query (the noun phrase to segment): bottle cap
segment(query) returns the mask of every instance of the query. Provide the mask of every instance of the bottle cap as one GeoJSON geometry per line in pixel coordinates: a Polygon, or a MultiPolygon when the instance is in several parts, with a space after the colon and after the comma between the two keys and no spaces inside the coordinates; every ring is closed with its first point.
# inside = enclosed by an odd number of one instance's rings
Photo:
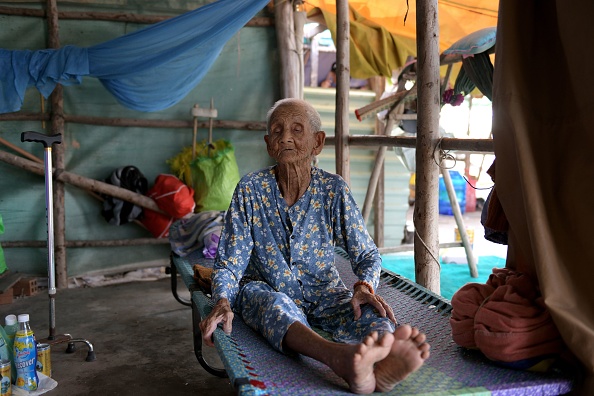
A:
{"type": "Polygon", "coordinates": [[[18,317],[18,322],[20,323],[24,322],[28,322],[29,320],[29,314],[19,314],[18,317]]]}
{"type": "Polygon", "coordinates": [[[17,323],[17,319],[16,315],[12,314],[5,316],[5,323],[8,327],[9,326],[13,325],[17,323]]]}

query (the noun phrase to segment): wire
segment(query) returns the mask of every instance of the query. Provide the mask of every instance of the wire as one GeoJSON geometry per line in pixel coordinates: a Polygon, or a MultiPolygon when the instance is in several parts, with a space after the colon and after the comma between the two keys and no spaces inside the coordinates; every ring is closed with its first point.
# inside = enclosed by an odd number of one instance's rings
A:
{"type": "Polygon", "coordinates": [[[419,234],[417,230],[416,221],[416,217],[414,213],[413,211],[413,222],[415,229],[415,234],[418,239],[422,244],[430,255],[437,265],[441,273],[441,265],[440,261],[436,258],[434,254],[424,241],[419,234]]]}
{"type": "Polygon", "coordinates": [[[467,176],[462,175],[462,176],[465,180],[467,184],[471,187],[476,190],[489,190],[493,189],[495,185],[493,184],[492,186],[488,187],[486,187],[480,188],[473,185],[471,183],[466,177],[467,176]]]}
{"type": "MultiPolygon", "coordinates": [[[[438,142],[435,149],[438,153],[439,163],[437,162],[435,154],[433,156],[434,161],[437,166],[441,169],[448,169],[446,170],[453,169],[456,165],[457,161],[455,157],[451,153],[450,155],[450,150],[446,151],[441,148],[441,144],[443,137],[438,140],[438,142]],[[454,161],[454,163],[451,167],[446,166],[442,166],[441,163],[448,160],[454,161]]],[[[493,186],[480,188],[475,186],[470,182],[466,176],[462,175],[466,182],[469,186],[476,190],[489,190],[493,188],[495,184],[491,185],[493,186]]]]}
{"type": "Polygon", "coordinates": [[[455,166],[457,161],[455,157],[451,154],[450,155],[450,151],[446,151],[441,148],[441,144],[443,139],[443,137],[441,137],[438,142],[435,149],[433,157],[433,159],[436,165],[441,169],[453,169],[455,166]],[[450,160],[454,161],[454,164],[450,167],[442,166],[441,163],[445,161],[450,160]],[[435,151],[439,153],[438,159],[439,157],[439,163],[437,160],[435,155],[435,151]]]}
{"type": "MultiPolygon", "coordinates": [[[[441,148],[442,137],[438,141],[433,157],[434,161],[439,168],[448,170],[453,169],[456,165],[457,159],[449,152],[451,151],[446,151],[441,148]],[[448,160],[454,161],[453,165],[449,167],[441,164],[448,160]],[[435,152],[439,153],[436,157],[435,152]],[[437,158],[440,158],[438,163],[437,158]]],[[[430,255],[441,271],[441,264],[439,260],[427,245],[418,233],[416,223],[416,212],[413,212],[413,222],[415,229],[415,234],[418,239],[425,248],[430,255]]],[[[463,174],[463,177],[468,185],[470,185],[473,189],[478,190],[488,190],[493,188],[494,186],[483,188],[479,188],[471,184],[469,180],[463,174]]]]}

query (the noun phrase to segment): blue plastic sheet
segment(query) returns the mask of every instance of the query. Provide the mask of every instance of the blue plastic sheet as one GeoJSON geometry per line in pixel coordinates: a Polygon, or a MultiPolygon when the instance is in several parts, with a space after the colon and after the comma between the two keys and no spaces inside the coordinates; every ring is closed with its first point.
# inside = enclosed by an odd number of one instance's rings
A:
{"type": "Polygon", "coordinates": [[[220,0],[140,30],[97,45],[85,48],[66,46],[60,49],[30,50],[0,50],[0,113],[19,111],[22,106],[26,89],[34,86],[47,98],[58,83],[64,85],[80,84],[83,76],[91,76],[99,79],[109,92],[113,94],[121,104],[131,109],[148,112],[162,110],[172,106],[185,97],[203,78],[217,58],[227,41],[243,27],[255,14],[265,7],[269,0],[220,0]]]}

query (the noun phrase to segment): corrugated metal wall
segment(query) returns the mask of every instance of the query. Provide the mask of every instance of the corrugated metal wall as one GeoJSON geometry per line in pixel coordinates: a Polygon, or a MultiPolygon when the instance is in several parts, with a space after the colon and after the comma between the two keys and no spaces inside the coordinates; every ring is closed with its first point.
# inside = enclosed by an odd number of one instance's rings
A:
{"type": "MultiPolygon", "coordinates": [[[[400,245],[403,235],[403,229],[406,222],[406,213],[408,209],[409,182],[410,174],[391,149],[386,152],[385,169],[385,213],[384,246],[395,246],[400,245]]],[[[350,147],[350,159],[351,189],[359,207],[362,211],[369,180],[375,160],[376,149],[350,147]]],[[[311,88],[304,89],[304,98],[311,103],[320,113],[324,130],[328,136],[335,136],[335,89],[311,88]]],[[[351,90],[349,104],[349,134],[354,135],[374,134],[375,119],[371,117],[358,121],[354,114],[354,110],[374,101],[375,95],[372,91],[351,90]]],[[[334,145],[326,145],[319,158],[319,167],[332,172],[336,172],[334,145]]],[[[367,224],[370,234],[374,234],[373,211],[367,224]]]]}
{"type": "MultiPolygon", "coordinates": [[[[275,28],[271,27],[245,27],[226,44],[222,52],[201,83],[178,104],[163,111],[146,113],[130,110],[120,105],[95,78],[84,78],[81,85],[64,87],[64,109],[66,114],[118,118],[192,121],[191,108],[195,104],[208,108],[212,97],[220,120],[243,121],[263,121],[267,111],[279,95],[275,28]]],[[[142,171],[151,185],[159,173],[171,173],[166,161],[192,142],[192,129],[162,128],[117,127],[66,123],[64,139],[66,170],[90,178],[102,180],[116,168],[127,165],[135,165],[142,171]]],[[[0,237],[0,241],[46,241],[44,178],[0,161],[0,208],[6,231],[0,237]]],[[[79,188],[66,185],[66,240],[111,240],[152,237],[150,233],[136,224],[117,226],[108,224],[101,215],[101,203],[79,188]]],[[[164,264],[168,262],[169,245],[98,248],[67,248],[68,276],[76,276],[98,271],[117,272],[122,269],[164,264]]],[[[100,43],[146,26],[137,24],[108,21],[91,21],[61,20],[60,25],[60,38],[62,45],[75,44],[82,47],[100,43]]],[[[10,49],[37,49],[45,47],[45,22],[42,18],[0,16],[0,47],[10,49]]],[[[225,138],[234,143],[239,170],[244,173],[268,165],[270,161],[264,149],[263,131],[214,129],[214,139],[225,138]]],[[[9,270],[38,275],[47,274],[47,250],[43,248],[8,248],[4,250],[9,270]]],[[[0,137],[17,146],[43,159],[43,145],[20,142],[20,132],[29,130],[48,133],[49,124],[35,121],[0,121],[0,137]]],[[[40,96],[36,89],[28,89],[22,112],[41,112],[40,96]]],[[[205,139],[208,131],[203,128],[198,131],[198,140],[205,139]]],[[[120,11],[116,7],[107,5],[101,11],[120,11]]],[[[11,151],[2,145],[1,150],[11,151]]]]}
{"type": "MultiPolygon", "coordinates": [[[[167,110],[153,113],[143,113],[123,108],[94,78],[84,78],[81,85],[64,87],[64,107],[66,114],[103,117],[172,120],[191,120],[190,109],[195,104],[208,108],[212,97],[220,120],[247,121],[264,121],[267,110],[279,96],[277,48],[274,27],[247,27],[229,41],[205,78],[183,101],[167,110]]],[[[179,129],[116,127],[67,123],[64,138],[66,170],[88,177],[101,180],[117,167],[134,164],[142,171],[151,184],[159,173],[171,173],[166,161],[191,143],[192,130],[179,129]]],[[[47,240],[43,178],[11,165],[0,163],[0,213],[4,219],[5,233],[0,236],[0,241],[47,240]]],[[[66,240],[106,240],[150,237],[149,232],[134,224],[111,226],[101,217],[101,203],[79,188],[66,185],[66,240]]],[[[168,261],[169,245],[101,248],[67,248],[68,276],[76,276],[96,272],[116,272],[123,269],[164,264],[168,261]]],[[[408,173],[390,150],[386,162],[386,246],[398,245],[402,236],[408,197],[408,173]]],[[[91,46],[139,29],[146,25],[123,22],[60,20],[60,39],[62,45],[91,46]]],[[[45,49],[46,29],[43,18],[0,16],[0,47],[8,49],[45,49]]],[[[214,129],[214,137],[229,139],[234,145],[239,168],[242,175],[271,163],[264,147],[263,132],[214,129]]],[[[43,248],[12,248],[4,250],[9,270],[43,276],[47,273],[47,250],[43,248]]],[[[374,156],[374,150],[351,148],[351,183],[357,203],[362,207],[374,156]]],[[[0,121],[0,137],[15,145],[43,158],[42,145],[20,142],[20,132],[28,130],[50,133],[48,124],[35,121],[0,121]]],[[[306,96],[322,114],[325,129],[329,136],[334,134],[334,89],[306,88],[306,96]]],[[[356,121],[353,110],[373,100],[373,94],[353,91],[351,99],[351,117],[350,130],[352,134],[373,134],[373,120],[356,121]]],[[[61,10],[122,11],[106,2],[89,0],[88,4],[60,4],[61,10]]],[[[40,95],[35,89],[28,89],[22,111],[35,113],[41,110],[40,95]]],[[[147,2],[129,0],[124,2],[130,10],[147,13],[159,13],[168,8],[160,3],[152,10],[147,2]]],[[[335,172],[334,146],[327,146],[320,158],[320,167],[335,172]]],[[[170,8],[179,13],[201,2],[181,1],[182,6],[170,8]]],[[[207,131],[201,130],[198,134],[199,140],[205,138],[207,131]]],[[[373,234],[373,222],[367,224],[373,234]]],[[[46,112],[50,104],[45,103],[46,112]]]]}

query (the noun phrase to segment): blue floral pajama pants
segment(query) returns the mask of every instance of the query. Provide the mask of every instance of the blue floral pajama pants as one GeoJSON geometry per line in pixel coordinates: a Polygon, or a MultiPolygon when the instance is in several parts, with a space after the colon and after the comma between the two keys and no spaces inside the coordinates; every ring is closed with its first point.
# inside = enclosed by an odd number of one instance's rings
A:
{"type": "Polygon", "coordinates": [[[278,350],[283,351],[282,343],[288,328],[295,322],[299,322],[310,328],[314,327],[319,328],[331,334],[334,341],[344,343],[360,343],[372,330],[381,333],[395,331],[395,325],[388,318],[380,317],[374,307],[367,305],[361,306],[362,314],[360,320],[354,321],[354,312],[350,303],[353,294],[350,290],[341,288],[333,289],[317,302],[304,304],[305,309],[300,308],[292,299],[282,292],[277,292],[265,282],[253,281],[244,285],[240,290],[235,307],[236,312],[240,315],[246,324],[264,336],[272,346],[278,350]]]}

